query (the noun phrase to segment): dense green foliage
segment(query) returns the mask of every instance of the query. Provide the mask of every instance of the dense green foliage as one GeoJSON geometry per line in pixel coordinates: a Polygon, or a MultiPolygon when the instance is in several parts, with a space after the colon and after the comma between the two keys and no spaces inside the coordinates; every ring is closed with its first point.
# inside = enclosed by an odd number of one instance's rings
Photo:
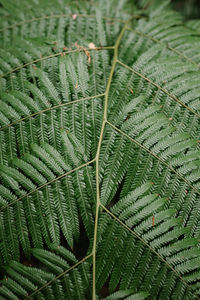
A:
{"type": "Polygon", "coordinates": [[[111,0],[73,2],[65,0],[0,0],[0,92],[0,274],[1,278],[0,299],[114,299],[140,300],[145,299],[166,299],[187,300],[200,298],[200,151],[199,147],[200,105],[199,69],[200,65],[200,20],[185,22],[181,16],[170,8],[169,1],[145,1],[111,0]]]}
{"type": "Polygon", "coordinates": [[[173,7],[177,10],[181,12],[184,16],[184,17],[188,19],[199,18],[200,16],[200,12],[199,1],[197,0],[172,0],[173,7]]]}

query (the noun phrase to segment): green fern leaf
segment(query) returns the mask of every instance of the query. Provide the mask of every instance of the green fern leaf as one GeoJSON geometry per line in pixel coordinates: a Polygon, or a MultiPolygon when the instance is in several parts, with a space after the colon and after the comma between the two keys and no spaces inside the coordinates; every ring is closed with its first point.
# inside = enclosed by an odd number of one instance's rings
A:
{"type": "Polygon", "coordinates": [[[0,299],[87,299],[130,299],[170,299],[183,300],[198,299],[200,295],[199,281],[200,277],[199,249],[200,223],[199,197],[200,177],[199,127],[200,107],[199,70],[200,66],[198,20],[184,21],[182,17],[171,9],[169,1],[105,1],[32,0],[8,1],[0,0],[0,121],[0,299]]]}

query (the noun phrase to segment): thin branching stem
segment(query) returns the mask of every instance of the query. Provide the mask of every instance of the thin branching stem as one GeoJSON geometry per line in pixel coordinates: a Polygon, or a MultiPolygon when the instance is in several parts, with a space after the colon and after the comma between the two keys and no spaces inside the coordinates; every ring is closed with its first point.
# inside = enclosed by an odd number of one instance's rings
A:
{"type": "Polygon", "coordinates": [[[0,209],[0,212],[15,204],[20,201],[36,192],[49,185],[77,171],[91,164],[96,160],[94,159],[90,161],[81,165],[53,179],[40,186],[33,190],[20,197],[15,200],[4,206],[0,209]]]}
{"type": "Polygon", "coordinates": [[[163,42],[163,41],[156,38],[150,35],[136,30],[128,27],[127,30],[134,32],[135,34],[146,38],[153,41],[158,44],[159,44],[169,50],[173,52],[183,59],[186,59],[184,60],[188,61],[194,65],[199,69],[200,67],[200,65],[196,63],[193,59],[185,55],[185,54],[178,50],[172,47],[167,43],[163,42]]]}
{"type": "Polygon", "coordinates": [[[195,111],[184,103],[178,98],[174,95],[170,93],[165,89],[161,87],[161,86],[145,76],[141,73],[131,67],[130,67],[122,62],[118,60],[117,61],[118,63],[125,68],[136,74],[146,81],[148,82],[160,90],[172,99],[174,100],[182,106],[186,108],[189,111],[199,118],[200,118],[200,115],[195,111]]]}
{"type": "MultiPolygon", "coordinates": [[[[21,26],[22,26],[25,24],[29,24],[34,22],[38,22],[42,20],[56,19],[65,18],[67,17],[70,18],[72,17],[72,14],[66,14],[62,13],[64,14],[59,14],[43,16],[37,18],[33,18],[28,20],[21,21],[21,22],[6,26],[7,27],[1,28],[0,27],[0,32],[6,31],[6,30],[15,28],[21,26]]],[[[102,16],[102,19],[109,21],[121,23],[125,23],[126,21],[121,19],[104,16],[102,16]]],[[[96,18],[96,15],[82,14],[77,14],[76,13],[77,17],[91,18],[96,18]]]]}
{"type": "Polygon", "coordinates": [[[123,222],[117,217],[108,209],[104,206],[105,205],[100,204],[103,209],[116,221],[121,225],[127,230],[131,233],[138,239],[147,247],[151,250],[151,252],[157,256],[162,262],[166,264],[168,268],[172,270],[179,278],[189,289],[190,287],[184,279],[163,257],[155,250],[139,235],[133,230],[130,228],[123,222]]]}
{"type": "Polygon", "coordinates": [[[87,48],[81,49],[77,49],[66,51],[64,51],[48,55],[48,56],[41,57],[39,58],[22,65],[19,66],[13,69],[8,72],[1,75],[0,78],[0,79],[7,76],[28,66],[33,65],[38,62],[57,57],[66,55],[67,54],[75,53],[78,52],[93,51],[110,50],[114,49],[114,46],[104,46],[100,47],[96,47],[95,49],[87,48]]]}
{"type": "Polygon", "coordinates": [[[200,195],[200,193],[197,188],[196,188],[185,178],[172,167],[166,162],[161,158],[146,147],[140,143],[136,140],[132,138],[127,134],[121,130],[111,123],[112,122],[107,121],[107,125],[108,123],[113,129],[127,138],[132,142],[134,143],[141,148],[147,152],[152,156],[162,163],[163,164],[170,170],[174,173],[183,181],[193,190],[199,195],[200,195]]]}
{"type": "MultiPolygon", "coordinates": [[[[72,14],[64,14],[64,13],[62,14],[48,15],[30,19],[29,20],[25,20],[17,23],[6,26],[7,27],[0,28],[0,32],[7,31],[5,30],[11,29],[22,26],[25,24],[29,24],[35,22],[39,22],[42,20],[56,19],[65,18],[71,18],[72,16],[72,14]]],[[[106,16],[102,16],[102,19],[108,21],[106,22],[119,23],[125,24],[126,22],[126,20],[106,16]]],[[[77,17],[90,18],[96,18],[96,15],[84,14],[76,14],[77,17]]],[[[135,14],[134,18],[144,18],[144,16],[136,15],[135,14]]]]}
{"type": "Polygon", "coordinates": [[[20,122],[21,122],[34,117],[40,114],[42,114],[52,110],[61,108],[69,105],[73,105],[77,103],[86,101],[91,100],[96,98],[100,98],[106,95],[105,94],[104,92],[103,94],[99,94],[97,95],[84,98],[79,99],[65,103],[61,103],[61,104],[50,107],[46,109],[41,110],[37,112],[24,117],[20,119],[16,120],[11,123],[0,128],[0,131],[5,130],[7,128],[17,124],[20,122]]]}
{"type": "Polygon", "coordinates": [[[57,276],[53,278],[53,279],[49,281],[45,284],[39,288],[37,289],[32,293],[25,298],[23,299],[29,299],[31,298],[40,291],[48,286],[68,273],[78,266],[83,263],[92,256],[92,253],[86,256],[81,260],[68,269],[64,271],[57,276]]]}
{"type": "Polygon", "coordinates": [[[122,29],[116,41],[114,48],[114,55],[111,69],[107,83],[105,95],[104,110],[103,118],[100,135],[98,146],[96,154],[96,206],[95,223],[94,230],[93,251],[93,300],[96,300],[96,247],[97,237],[98,219],[99,215],[100,199],[99,175],[99,161],[101,146],[103,138],[104,131],[107,119],[108,104],[109,94],[110,89],[113,76],[117,62],[118,56],[118,50],[120,43],[125,31],[128,24],[132,19],[131,17],[125,24],[122,29]]]}

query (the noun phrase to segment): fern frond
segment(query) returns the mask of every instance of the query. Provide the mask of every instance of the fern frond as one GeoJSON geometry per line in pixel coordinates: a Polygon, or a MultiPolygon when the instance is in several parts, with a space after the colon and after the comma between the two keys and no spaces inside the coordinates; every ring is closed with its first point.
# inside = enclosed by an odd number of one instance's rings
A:
{"type": "MultiPolygon", "coordinates": [[[[103,213],[100,222],[100,227],[104,228],[100,236],[98,255],[98,268],[99,272],[97,276],[99,285],[102,286],[103,282],[103,278],[101,274],[107,274],[106,279],[112,271],[110,282],[113,291],[120,280],[123,288],[137,288],[142,281],[146,284],[142,284],[143,288],[150,284],[151,275],[156,281],[156,275],[155,268],[157,268],[158,262],[165,265],[166,268],[176,276],[178,276],[181,283],[184,287],[184,294],[188,288],[191,293],[187,280],[183,279],[191,272],[195,272],[199,265],[195,263],[195,256],[198,261],[199,251],[191,248],[193,242],[197,243],[197,241],[189,239],[183,239],[179,242],[179,238],[188,230],[180,227],[180,221],[172,216],[176,211],[164,210],[164,203],[161,198],[159,203],[156,195],[154,196],[148,193],[153,184],[147,183],[131,193],[127,195],[126,199],[122,199],[109,210],[102,205],[102,207],[114,220],[103,213]],[[143,265],[143,272],[138,272],[134,274],[131,280],[124,273],[124,268],[126,268],[126,273],[130,276],[133,266],[136,267],[135,260],[138,262],[140,258],[140,265],[143,265]],[[133,251],[131,257],[127,254],[129,247],[133,251]],[[126,253],[124,257],[124,261],[121,261],[121,257],[120,253],[126,253]],[[154,206],[150,208],[149,199],[151,199],[154,206]],[[137,251],[137,246],[142,256],[140,257],[137,251]],[[107,238],[112,240],[108,245],[107,238]],[[184,251],[183,246],[190,249],[184,251]],[[115,259],[111,254],[114,250],[115,259]],[[183,263],[183,257],[187,262],[183,263]],[[129,243],[133,243],[131,248],[129,243]],[[124,286],[122,282],[127,282],[124,286]],[[115,263],[117,268],[115,271],[115,263]]],[[[167,295],[162,293],[162,285],[161,283],[159,294],[161,299],[167,295]]],[[[198,286],[196,288],[198,293],[198,286]]]]}
{"type": "Polygon", "coordinates": [[[27,299],[35,297],[39,297],[43,299],[47,297],[54,298],[59,297],[60,299],[64,299],[67,292],[69,299],[79,299],[87,295],[88,290],[85,287],[86,280],[90,281],[90,277],[85,277],[89,268],[89,261],[90,256],[80,262],[67,250],[61,247],[61,250],[57,245],[53,245],[52,249],[54,249],[58,254],[50,253],[52,252],[39,249],[34,249],[33,254],[36,257],[46,265],[46,271],[38,268],[23,265],[13,261],[9,265],[6,269],[6,277],[2,280],[3,286],[1,290],[2,299],[6,299],[7,296],[15,300],[13,292],[19,297],[27,299]],[[75,290],[71,287],[76,286],[75,290]]]}
{"type": "Polygon", "coordinates": [[[88,1],[50,0],[8,1],[0,0],[0,102],[0,294],[2,299],[129,299],[198,299],[200,295],[199,282],[200,274],[199,255],[200,218],[199,201],[200,162],[199,139],[200,112],[199,97],[199,44],[198,20],[184,23],[182,16],[170,8],[170,1],[140,1],[116,0],[88,1]]]}
{"type": "MultiPolygon", "coordinates": [[[[49,245],[50,240],[59,244],[60,240],[59,224],[64,235],[70,246],[73,247],[73,236],[77,238],[79,234],[78,206],[88,233],[92,231],[90,228],[93,222],[91,213],[93,201],[88,201],[86,189],[88,187],[90,191],[89,195],[93,194],[92,175],[91,171],[87,167],[87,172],[79,171],[78,167],[75,176],[70,176],[72,165],[76,167],[82,165],[79,154],[84,155],[84,150],[77,138],[73,135],[69,135],[70,141],[63,130],[63,142],[65,146],[66,159],[74,158],[69,167],[58,151],[51,146],[44,143],[40,146],[34,144],[31,146],[35,155],[31,154],[25,155],[25,159],[13,159],[12,163],[18,170],[12,167],[5,166],[1,165],[1,176],[3,180],[9,184],[11,193],[2,186],[2,206],[1,210],[13,215],[13,207],[18,207],[18,213],[15,217],[7,216],[12,223],[3,230],[11,229],[12,244],[16,243],[15,247],[19,247],[17,240],[17,236],[13,228],[13,221],[20,225],[19,238],[24,250],[30,252],[30,243],[28,250],[24,242],[28,238],[27,233],[29,228],[35,247],[41,247],[43,237],[49,245]],[[72,188],[75,179],[79,183],[77,188],[72,188]],[[10,201],[6,201],[9,195],[10,201]],[[35,222],[38,216],[39,222],[35,222]],[[24,188],[24,190],[20,189],[20,186],[24,188]],[[53,204],[55,201],[55,211],[53,204]],[[25,210],[27,214],[25,219],[25,210]],[[23,201],[23,204],[18,202],[23,201]],[[86,186],[84,182],[86,179],[86,186]],[[77,203],[75,202],[80,198],[77,203]]],[[[5,257],[5,247],[2,255],[5,257]]]]}

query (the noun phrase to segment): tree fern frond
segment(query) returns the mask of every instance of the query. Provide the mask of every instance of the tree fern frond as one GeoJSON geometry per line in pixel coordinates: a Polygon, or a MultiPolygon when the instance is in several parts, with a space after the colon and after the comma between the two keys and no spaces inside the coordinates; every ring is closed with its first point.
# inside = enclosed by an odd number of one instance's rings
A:
{"type": "Polygon", "coordinates": [[[128,290],[126,291],[120,291],[116,292],[105,298],[107,300],[123,299],[134,300],[140,300],[148,298],[149,294],[145,292],[141,292],[136,294],[132,294],[132,290],[128,290]],[[131,294],[133,295],[130,295],[131,294]],[[124,298],[125,297],[127,298],[124,298]]]}
{"type": "Polygon", "coordinates": [[[198,299],[200,294],[199,238],[200,234],[199,185],[200,174],[199,145],[199,44],[198,21],[185,22],[181,16],[170,8],[170,1],[140,1],[116,0],[88,1],[50,0],[9,1],[0,0],[0,38],[2,45],[0,52],[0,270],[0,298],[5,299],[131,299],[198,299]]]}
{"type": "MultiPolygon", "coordinates": [[[[62,299],[64,299],[66,291],[71,299],[75,298],[80,299],[85,296],[88,290],[84,287],[85,279],[86,281],[85,275],[89,267],[89,263],[85,259],[79,262],[74,263],[71,268],[69,265],[66,258],[64,259],[63,257],[66,252],[66,250],[63,251],[62,256],[60,256],[50,252],[41,251],[40,249],[34,249],[33,253],[39,260],[44,261],[47,267],[46,270],[43,270],[38,268],[28,267],[21,264],[12,261],[6,269],[7,277],[2,281],[3,287],[1,290],[1,295],[6,297],[8,295],[12,296],[13,289],[16,295],[25,297],[26,299],[34,297],[42,297],[42,299],[46,297],[54,298],[58,296],[62,299]],[[51,258],[49,262],[45,257],[50,255],[51,258]],[[78,288],[76,290],[72,289],[72,284],[78,288]],[[11,282],[13,282],[15,286],[11,286],[11,282]]],[[[90,255],[86,258],[89,260],[90,255]]],[[[90,279],[88,276],[87,280],[90,279]]]]}
{"type": "MultiPolygon", "coordinates": [[[[53,88],[57,96],[50,99],[44,95],[46,90],[43,90],[42,85],[42,79],[40,78],[38,82],[39,89],[36,84],[28,82],[25,83],[26,93],[18,92],[13,91],[10,97],[5,96],[9,99],[9,109],[2,118],[3,123],[2,126],[2,130],[6,130],[7,126],[7,118],[10,118],[10,126],[14,125],[20,127],[18,136],[19,142],[23,145],[25,138],[23,135],[22,122],[24,121],[26,125],[29,120],[31,126],[28,126],[28,130],[30,130],[30,134],[34,142],[38,142],[38,137],[40,141],[46,141],[50,140],[53,146],[56,147],[61,144],[57,132],[60,127],[70,126],[72,131],[78,136],[80,140],[83,139],[83,144],[86,148],[87,143],[90,148],[90,140],[92,137],[90,131],[94,132],[96,137],[98,131],[94,130],[96,126],[96,122],[93,121],[94,129],[90,129],[89,126],[90,119],[88,117],[89,112],[94,115],[94,108],[91,112],[91,107],[97,106],[96,101],[90,105],[85,103],[81,104],[82,99],[71,101],[65,103],[57,87],[49,87],[50,96],[53,88]],[[41,114],[47,114],[46,113],[52,116],[50,117],[52,129],[48,135],[45,132],[48,125],[46,118],[41,114]],[[17,105],[19,101],[25,102],[25,106],[21,111],[17,105]],[[74,125],[79,123],[81,114],[86,119],[86,126],[82,120],[81,125],[74,125]],[[40,126],[41,129],[39,133],[34,131],[35,122],[37,127],[40,126]],[[74,114],[75,119],[70,118],[70,113],[74,114]],[[71,124],[66,123],[68,117],[71,124]],[[82,139],[85,134],[87,138],[82,139]],[[72,107],[72,111],[70,111],[70,106],[72,107]],[[10,99],[14,99],[11,103],[10,99]],[[32,109],[28,113],[28,109],[32,109]],[[8,111],[12,112],[8,115],[8,111]],[[30,118],[34,118],[33,122],[30,118]],[[13,93],[16,99],[13,98],[13,93]]],[[[24,148],[22,154],[30,150],[26,143],[22,148],[24,148]]],[[[83,90],[83,95],[87,95],[84,91],[88,90],[88,86],[84,86],[83,90]]],[[[87,100],[94,99],[96,96],[90,96],[83,99],[87,100]]],[[[70,61],[69,59],[62,57],[63,62],[70,61]]],[[[42,70],[38,69],[34,72],[42,74],[42,70]]],[[[76,92],[76,88],[77,81],[72,87],[76,92]]],[[[103,94],[98,94],[96,98],[100,97],[104,96],[104,92],[103,94]]],[[[96,84],[101,81],[101,77],[94,83],[96,84]]],[[[97,87],[102,91],[102,85],[97,87]]],[[[87,69],[83,70],[87,76],[87,69]]],[[[50,79],[45,75],[48,83],[50,79]]],[[[99,113],[99,123],[100,121],[101,113],[99,113]]],[[[82,86],[82,82],[79,80],[80,86],[82,86]]],[[[87,152],[89,153],[89,148],[87,148],[87,152]]]]}
{"type": "MultiPolygon", "coordinates": [[[[59,244],[60,240],[59,224],[64,235],[70,246],[73,247],[73,237],[77,238],[79,234],[78,207],[82,216],[84,224],[89,232],[91,232],[90,228],[93,222],[92,218],[91,209],[92,202],[87,200],[86,186],[91,190],[89,194],[93,192],[92,174],[88,168],[86,173],[77,171],[76,175],[65,179],[64,177],[71,173],[70,168],[57,150],[43,142],[42,146],[32,145],[32,148],[37,157],[29,154],[25,155],[25,160],[15,158],[12,162],[13,166],[17,167],[20,171],[7,166],[1,166],[2,171],[1,176],[3,180],[10,184],[11,193],[2,186],[1,189],[5,198],[4,205],[2,205],[2,210],[7,210],[7,213],[13,213],[12,205],[19,208],[15,219],[10,217],[8,218],[19,225],[21,230],[29,228],[35,247],[42,245],[42,235],[49,245],[50,240],[59,244]],[[76,179],[79,184],[77,188],[73,188],[73,194],[69,187],[76,179]],[[12,202],[6,202],[7,194],[12,202]],[[78,200],[78,205],[75,201],[79,196],[82,201],[78,200]],[[54,198],[56,211],[53,207],[53,200],[54,198]],[[24,187],[24,191],[20,190],[20,185],[24,187]],[[23,208],[27,213],[26,219],[24,214],[23,208]],[[19,202],[22,199],[24,207],[19,202]],[[38,216],[39,222],[35,222],[38,216]],[[68,190],[66,194],[65,186],[68,190]],[[17,194],[20,198],[16,198],[17,194]],[[84,183],[85,179],[87,183],[84,183]],[[31,189],[31,192],[27,192],[31,189]]],[[[72,164],[81,165],[81,161],[77,154],[84,154],[84,150],[76,137],[70,134],[70,141],[64,131],[63,134],[64,143],[66,143],[66,154],[68,159],[73,152],[74,159],[72,164]],[[67,137],[67,142],[64,138],[67,137]]],[[[30,244],[28,250],[24,243],[28,237],[23,231],[19,231],[19,239],[24,250],[30,252],[30,244]]]]}
{"type": "MultiPolygon", "coordinates": [[[[163,232],[162,229],[162,225],[159,224],[159,213],[158,212],[157,217],[155,214],[155,220],[156,220],[158,216],[158,224],[156,225],[152,222],[152,218],[147,221],[151,224],[149,227],[149,233],[145,233],[140,231],[140,234],[137,233],[138,227],[132,224],[131,226],[135,226],[135,229],[129,231],[137,238],[146,246],[148,245],[149,249],[155,254],[161,259],[161,261],[166,263],[168,269],[169,266],[170,268],[176,275],[177,276],[176,270],[179,270],[178,264],[179,265],[177,258],[180,257],[180,260],[182,260],[182,253],[180,252],[175,255],[173,255],[173,258],[176,258],[176,267],[175,269],[168,264],[168,257],[170,252],[170,248],[172,245],[172,249],[175,249],[173,245],[174,244],[176,248],[176,243],[180,243],[181,242],[176,242],[178,237],[179,236],[183,234],[184,234],[185,230],[184,229],[179,227],[179,221],[178,223],[176,219],[175,218],[173,223],[173,219],[169,215],[169,220],[162,220],[163,222],[163,227],[164,231],[163,232]],[[162,248],[166,243],[168,244],[168,248],[169,252],[167,253],[166,254],[165,258],[159,254],[159,248],[161,248],[161,254],[162,252],[162,248]],[[153,226],[158,226],[159,230],[159,235],[160,233],[162,237],[157,238],[156,229],[157,228],[153,226]],[[172,231],[165,234],[164,232],[166,230],[167,233],[169,227],[167,226],[171,226],[175,228],[172,231]],[[153,239],[152,241],[151,239],[151,234],[153,239]],[[168,242],[172,244],[169,246],[168,242]],[[146,243],[147,240],[147,245],[146,243]]],[[[192,253],[194,252],[189,250],[188,253],[188,259],[192,261],[191,262],[190,264],[188,261],[188,268],[187,266],[187,262],[184,269],[184,263],[182,267],[180,265],[180,270],[182,270],[182,274],[186,274],[191,270],[195,271],[196,267],[198,267],[193,265],[192,263],[193,259],[193,255],[197,257],[199,256],[198,251],[194,253],[192,253]],[[189,258],[190,255],[190,259],[189,258]]],[[[114,238],[110,244],[111,247],[115,248],[116,257],[115,260],[112,259],[113,262],[117,260],[119,255],[118,254],[119,249],[122,247],[123,250],[123,242],[121,243],[116,244],[114,238]]],[[[110,225],[112,224],[118,227],[119,225],[110,219],[110,222],[105,222],[107,223],[105,228],[103,229],[109,228],[109,235],[111,236],[115,236],[117,235],[112,233],[114,228],[114,227],[110,225]]],[[[110,267],[109,270],[113,268],[114,268],[113,263],[111,268],[111,261],[109,256],[109,262],[107,260],[106,256],[104,255],[100,257],[98,257],[100,263],[103,259],[104,263],[104,273],[105,271],[105,265],[107,266],[108,262],[110,267]]],[[[116,216],[111,213],[109,213],[113,218],[121,224],[123,224],[124,223],[120,220],[126,220],[128,219],[124,216],[125,219],[121,218],[119,214],[119,219],[115,217],[116,216]]],[[[180,276],[182,275],[178,275],[183,282],[182,284],[186,284],[187,287],[187,285],[186,281],[180,276]]],[[[101,248],[99,249],[100,253],[108,252],[108,248],[106,251],[101,248]]],[[[129,211],[137,212],[136,208],[134,207],[133,209],[129,209],[129,211]]],[[[191,247],[191,242],[192,241],[188,240],[187,247],[190,245],[191,247]]],[[[148,213],[152,215],[152,210],[151,209],[148,213]]],[[[172,262],[172,258],[169,258],[169,262],[173,263],[172,262]]],[[[127,230],[129,227],[124,225],[124,226],[127,230]]],[[[121,242],[122,241],[126,240],[123,238],[121,238],[121,242]]],[[[100,244],[100,248],[103,247],[103,244],[100,244]]],[[[151,266],[152,268],[155,266],[150,264],[149,267],[151,266]]],[[[134,285],[132,286],[126,286],[126,288],[129,287],[134,287],[134,285]]],[[[109,212],[105,207],[103,208],[108,212],[109,212]]],[[[104,216],[105,221],[108,218],[104,216]]],[[[105,236],[105,230],[102,236],[105,236]]],[[[100,286],[102,285],[101,281],[99,282],[100,286]]],[[[140,207],[139,209],[142,214],[142,211],[140,207]]],[[[138,254],[136,254],[136,258],[138,258],[138,254]]],[[[113,274],[116,274],[115,273],[114,269],[113,270],[113,274]]],[[[140,276],[144,276],[141,272],[140,276]]],[[[117,282],[119,282],[120,278],[119,277],[117,282]]],[[[147,255],[149,255],[149,251],[148,250],[147,255]]],[[[152,262],[150,258],[149,263],[152,262]]],[[[119,231],[119,227],[117,231],[118,233],[119,231]]],[[[113,251],[112,248],[109,251],[113,251]]],[[[130,261],[128,265],[131,265],[130,261]]],[[[108,273],[106,277],[110,274],[108,273]]],[[[145,205],[148,207],[148,204],[145,205]]],[[[139,276],[139,272],[137,275],[139,276]]],[[[129,225],[131,224],[126,223],[129,225]]],[[[140,200],[135,200],[138,201],[140,200]]],[[[155,199],[154,202],[156,201],[155,199]]],[[[114,209],[115,205],[113,208],[114,209]]],[[[164,217],[164,212],[163,215],[164,217]]],[[[145,216],[144,219],[146,218],[145,216]]],[[[141,228],[141,223],[140,226],[141,228]]],[[[130,240],[129,243],[130,245],[130,240]]],[[[157,260],[156,263],[157,265],[157,260]]],[[[116,278],[115,281],[116,283],[116,278]]]]}

